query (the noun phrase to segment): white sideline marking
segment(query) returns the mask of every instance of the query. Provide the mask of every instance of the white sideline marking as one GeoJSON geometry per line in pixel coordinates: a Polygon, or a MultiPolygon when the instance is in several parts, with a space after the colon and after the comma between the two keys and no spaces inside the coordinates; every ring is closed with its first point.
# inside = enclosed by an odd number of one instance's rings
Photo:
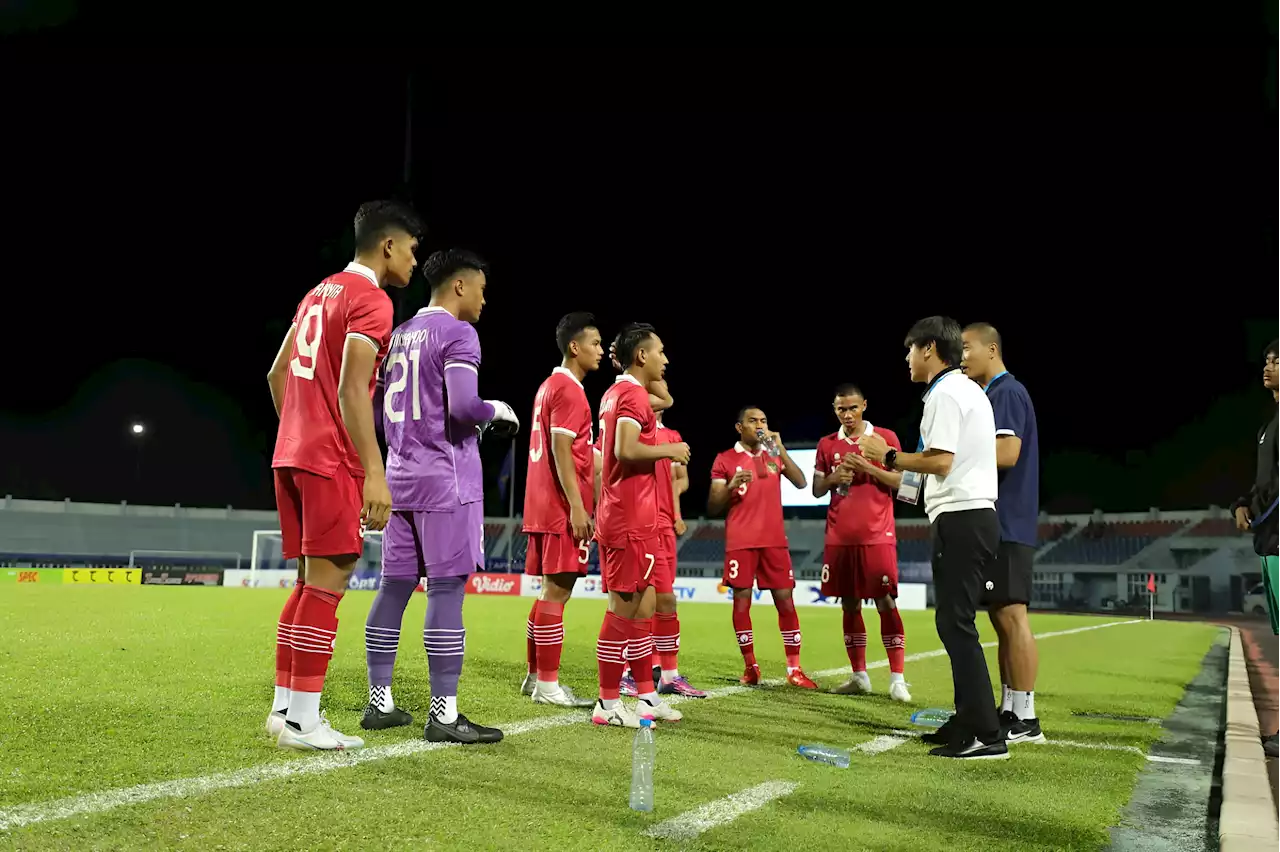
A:
{"type": "MultiPolygon", "coordinates": [[[[1064,740],[1048,739],[1042,744],[1027,744],[1026,748],[1041,745],[1132,753],[1140,755],[1150,762],[1184,765],[1200,765],[1201,761],[1197,759],[1170,757],[1150,754],[1135,746],[1103,743],[1087,743],[1064,740]]],[[[915,731],[896,730],[892,733],[896,736],[909,737],[922,737],[923,732],[915,731]]],[[[1019,746],[1018,751],[1024,750],[1024,746],[1019,746]]]]}
{"type": "Polygon", "coordinates": [[[790,794],[799,786],[796,782],[782,781],[770,781],[738,792],[706,804],[655,825],[644,832],[646,836],[665,840],[684,841],[690,840],[711,829],[728,823],[747,813],[759,809],[773,800],[790,794]]]}
{"type": "MultiPolygon", "coordinates": [[[[58,799],[17,805],[0,810],[0,831],[85,814],[97,814],[125,806],[165,799],[204,795],[218,790],[252,785],[299,776],[323,773],[380,760],[409,756],[453,745],[416,740],[352,751],[310,756],[305,759],[267,764],[221,773],[106,790],[58,799]]],[[[581,713],[568,713],[500,725],[506,738],[585,721],[587,717],[581,713]]],[[[724,697],[751,691],[754,687],[730,686],[708,691],[706,699],[688,699],[672,695],[668,700],[671,704],[724,697]]],[[[1034,638],[1042,639],[1128,624],[1144,623],[1141,618],[1040,634],[1034,638]]],[[[911,662],[945,655],[945,650],[937,649],[906,656],[905,661],[911,662]]],[[[820,678],[848,671],[848,666],[816,672],[820,678]]],[[[887,667],[887,659],[869,662],[868,668],[887,667]]],[[[786,682],[781,679],[762,680],[762,685],[778,686],[786,682]]],[[[1141,751],[1135,747],[1110,746],[1110,749],[1141,751]]],[[[996,643],[988,641],[983,647],[994,647],[996,643]]]]}
{"type": "Polygon", "coordinates": [[[878,736],[871,740],[853,747],[857,750],[865,754],[872,756],[880,754],[890,750],[909,741],[901,736],[878,736]]]}

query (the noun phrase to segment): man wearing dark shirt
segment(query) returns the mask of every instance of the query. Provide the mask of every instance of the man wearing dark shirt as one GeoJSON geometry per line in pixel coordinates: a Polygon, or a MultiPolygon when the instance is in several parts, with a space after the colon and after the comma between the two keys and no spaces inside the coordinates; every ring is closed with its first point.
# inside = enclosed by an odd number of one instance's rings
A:
{"type": "Polygon", "coordinates": [[[975,323],[963,330],[963,369],[966,375],[984,388],[995,417],[998,482],[997,512],[1000,529],[1000,542],[997,558],[987,569],[984,600],[999,641],[998,657],[1002,683],[1001,730],[1007,743],[1044,742],[1035,707],[1034,687],[1039,659],[1027,612],[1032,592],[1033,561],[1037,548],[1039,468],[1038,433],[1034,407],[1026,388],[1004,367],[1002,338],[991,324],[975,323]]]}

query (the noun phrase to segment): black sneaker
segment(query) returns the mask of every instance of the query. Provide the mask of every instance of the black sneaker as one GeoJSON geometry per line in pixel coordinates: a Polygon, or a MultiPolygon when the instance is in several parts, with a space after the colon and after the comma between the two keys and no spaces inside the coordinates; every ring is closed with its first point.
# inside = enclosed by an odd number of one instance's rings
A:
{"type": "Polygon", "coordinates": [[[976,737],[971,737],[959,742],[930,750],[930,756],[960,759],[1004,760],[1009,758],[1008,748],[1003,740],[996,738],[994,742],[987,743],[976,737]]]}
{"type": "Polygon", "coordinates": [[[360,722],[361,729],[370,730],[381,730],[395,727],[411,725],[413,721],[412,715],[398,707],[394,707],[385,713],[370,703],[365,709],[360,722]]]}
{"type": "Polygon", "coordinates": [[[1047,741],[1041,730],[1037,719],[1020,720],[1012,711],[1002,711],[1000,718],[1001,726],[1000,730],[1001,738],[1009,745],[1024,743],[1042,744],[1047,741]]]}
{"type": "Polygon", "coordinates": [[[503,734],[500,730],[471,723],[464,715],[459,713],[454,723],[444,724],[431,715],[424,731],[424,739],[431,742],[448,742],[464,744],[495,743],[503,740],[503,734]]]}
{"type": "Polygon", "coordinates": [[[944,746],[950,743],[955,728],[951,721],[949,720],[934,731],[921,735],[921,740],[927,744],[938,746],[944,746]]]}

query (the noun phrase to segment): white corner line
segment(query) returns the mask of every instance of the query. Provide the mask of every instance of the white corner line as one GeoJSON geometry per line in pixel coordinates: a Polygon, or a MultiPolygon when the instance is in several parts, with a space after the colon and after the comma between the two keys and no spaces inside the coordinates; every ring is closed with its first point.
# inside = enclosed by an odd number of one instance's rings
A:
{"type": "MultiPolygon", "coordinates": [[[[163,799],[199,796],[220,790],[248,786],[295,777],[324,773],[376,761],[410,756],[452,745],[414,740],[347,752],[340,752],[263,764],[225,772],[104,790],[56,799],[21,804],[0,809],[0,831],[87,814],[98,814],[129,805],[142,804],[163,799]]],[[[506,738],[585,721],[587,717],[580,712],[524,720],[499,726],[506,738]]],[[[1145,623],[1141,618],[1128,621],[1107,622],[1074,629],[1039,634],[1034,638],[1043,639],[1129,624],[1145,623]]],[[[708,691],[707,700],[753,691],[754,687],[730,686],[708,691]]],[[[909,655],[905,659],[908,663],[946,655],[945,649],[936,649],[909,655]]],[[[849,671],[847,667],[818,671],[815,676],[826,677],[849,671]]],[[[707,699],[690,699],[674,696],[667,700],[673,704],[707,699]]],[[[784,682],[781,678],[762,681],[764,686],[781,686],[784,682]]],[[[887,667],[887,659],[869,662],[868,668],[887,667]]],[[[988,641],[982,647],[994,647],[996,643],[988,641]]]]}
{"type": "Polygon", "coordinates": [[[796,782],[784,781],[770,781],[746,789],[703,805],[657,824],[642,833],[646,836],[662,840],[685,841],[693,839],[711,829],[730,823],[745,814],[759,809],[774,800],[790,794],[799,786],[796,782]]]}

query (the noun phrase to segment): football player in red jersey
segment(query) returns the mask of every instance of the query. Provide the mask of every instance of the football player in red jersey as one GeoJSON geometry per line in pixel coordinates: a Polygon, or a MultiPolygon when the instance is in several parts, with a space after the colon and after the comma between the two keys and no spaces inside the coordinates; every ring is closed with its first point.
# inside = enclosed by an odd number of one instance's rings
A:
{"type": "Polygon", "coordinates": [[[376,434],[372,400],[377,369],[387,353],[393,324],[393,307],[384,287],[406,287],[417,263],[415,253],[423,228],[414,211],[394,201],[380,201],[363,204],[354,218],[356,256],[346,269],[324,280],[303,298],[267,377],[280,424],[272,462],[285,559],[299,559],[299,579],[278,621],[275,700],[266,725],[280,746],[302,750],[336,750],[362,747],[363,740],[336,732],[320,713],[321,692],[336,640],[338,606],[363,547],[363,531],[384,529],[390,512],[391,498],[376,434]]]}
{"type": "Polygon", "coordinates": [[[801,634],[793,597],[795,583],[782,514],[780,477],[784,476],[798,489],[806,485],[804,474],[787,453],[778,434],[769,430],[765,413],[754,405],[740,410],[735,428],[741,438],[733,448],[719,454],[713,463],[711,489],[707,506],[712,516],[727,512],[725,566],[722,582],[733,589],[733,624],[746,669],[740,681],[751,686],[760,682],[760,671],[755,658],[750,613],[753,585],[771,592],[777,612],[787,661],[787,684],[813,690],[817,686],[803,671],[800,664],[801,634]]]}
{"type": "Polygon", "coordinates": [[[840,694],[866,694],[872,691],[866,664],[867,634],[862,612],[862,600],[874,600],[879,612],[882,639],[890,666],[890,698],[907,703],[911,700],[904,678],[905,638],[902,618],[895,604],[898,591],[897,543],[892,494],[901,481],[901,473],[884,470],[880,464],[863,459],[856,439],[866,434],[879,434],[891,448],[902,449],[896,433],[863,419],[868,404],[861,390],[851,383],[836,388],[833,407],[842,428],[818,441],[812,492],[817,499],[831,493],[825,536],[821,594],[842,599],[844,644],[854,673],[849,681],[831,691],[840,694]]]}
{"type": "Polygon", "coordinates": [[[634,711],[619,701],[619,682],[628,661],[636,671],[651,672],[653,651],[652,625],[655,602],[655,574],[661,575],[665,555],[659,532],[656,462],[664,458],[686,465],[690,456],[686,443],[657,444],[656,419],[645,388],[662,378],[667,362],[662,341],[649,325],[633,324],[625,327],[616,340],[617,361],[627,368],[604,395],[600,408],[603,487],[596,520],[596,538],[600,545],[602,577],[609,594],[609,609],[602,624],[597,645],[600,694],[591,718],[595,724],[638,728],[640,717],[677,722],[683,715],[662,700],[649,681],[634,711]]]}
{"type": "Polygon", "coordinates": [[[557,681],[564,636],[563,613],[578,577],[587,573],[593,526],[595,460],[592,413],[582,383],[587,374],[598,369],[603,353],[601,337],[592,314],[579,312],[563,316],[555,331],[563,362],[540,387],[535,398],[527,471],[523,530],[529,537],[525,573],[543,578],[541,591],[530,612],[527,624],[528,671],[521,693],[532,696],[533,702],[568,707],[590,707],[594,701],[580,698],[557,681]]]}
{"type": "MultiPolygon", "coordinates": [[[[706,693],[693,687],[678,671],[680,633],[675,590],[677,538],[685,534],[686,526],[681,514],[680,497],[688,488],[687,466],[663,458],[656,463],[655,470],[658,480],[659,518],[665,558],[661,573],[655,579],[656,601],[654,642],[660,665],[654,668],[652,676],[660,694],[671,694],[694,698],[706,698],[706,693]]],[[[683,442],[680,433],[663,425],[664,411],[656,407],[661,404],[670,404],[671,398],[664,380],[649,385],[650,401],[655,407],[658,425],[656,439],[659,444],[683,442]]],[[[639,694],[633,671],[628,668],[623,677],[620,687],[622,694],[635,697],[639,694]]]]}

